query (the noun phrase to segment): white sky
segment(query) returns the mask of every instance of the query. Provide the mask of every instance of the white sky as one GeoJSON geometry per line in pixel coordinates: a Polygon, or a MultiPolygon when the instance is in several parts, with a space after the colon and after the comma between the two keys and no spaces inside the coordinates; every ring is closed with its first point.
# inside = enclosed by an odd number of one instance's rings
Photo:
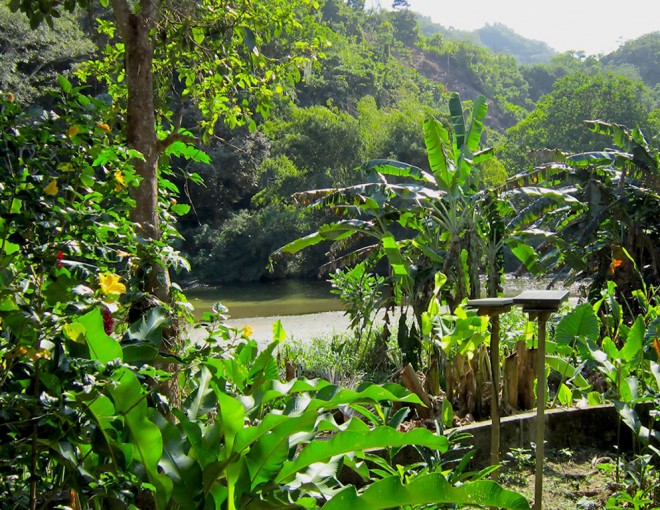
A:
{"type": "MultiPolygon", "coordinates": [[[[461,2],[442,0],[409,0],[411,10],[430,17],[433,21],[444,26],[464,30],[474,30],[488,23],[499,22],[506,25],[524,37],[545,42],[554,49],[560,52],[572,50],[584,51],[588,54],[608,53],[616,49],[622,42],[650,32],[660,31],[660,0],[520,0],[468,0],[461,2]]],[[[384,8],[391,9],[392,0],[366,0],[367,7],[380,5],[384,8]]]]}

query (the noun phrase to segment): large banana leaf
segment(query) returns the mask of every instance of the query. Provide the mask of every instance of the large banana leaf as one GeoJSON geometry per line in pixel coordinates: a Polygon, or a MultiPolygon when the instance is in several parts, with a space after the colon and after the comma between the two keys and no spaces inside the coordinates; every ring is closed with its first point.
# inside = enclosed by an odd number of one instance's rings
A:
{"type": "Polygon", "coordinates": [[[572,170],[567,164],[554,163],[549,164],[537,167],[532,170],[517,174],[510,178],[506,182],[499,190],[501,191],[515,189],[522,187],[544,183],[546,187],[559,184],[562,180],[572,170]]]}
{"type": "Polygon", "coordinates": [[[279,249],[276,253],[285,253],[292,254],[319,243],[326,240],[335,241],[348,237],[359,231],[369,231],[373,226],[373,222],[355,219],[352,219],[324,225],[320,227],[318,231],[301,238],[295,240],[279,249]]]}
{"type": "Polygon", "coordinates": [[[451,93],[449,101],[449,108],[453,130],[454,130],[454,145],[453,143],[454,152],[457,153],[463,149],[461,148],[466,147],[467,131],[464,114],[460,97],[457,93],[451,93]]]}
{"type": "Polygon", "coordinates": [[[448,131],[437,119],[430,117],[425,120],[423,127],[423,131],[429,164],[437,187],[443,191],[449,191],[452,186],[455,165],[454,158],[454,154],[452,149],[448,131]]]}
{"type": "Polygon", "coordinates": [[[383,510],[391,508],[437,504],[454,504],[474,506],[486,506],[509,509],[526,510],[530,508],[529,504],[523,496],[503,488],[495,482],[485,480],[465,483],[459,486],[452,486],[440,473],[433,473],[420,476],[407,483],[403,483],[398,475],[385,478],[370,485],[360,494],[352,485],[340,492],[323,506],[321,510],[383,510]]]}
{"type": "Polygon", "coordinates": [[[416,166],[389,159],[377,159],[368,161],[364,166],[367,171],[376,172],[383,175],[388,175],[402,177],[409,177],[418,180],[422,180],[431,183],[435,183],[434,176],[416,166]]]}
{"type": "Polygon", "coordinates": [[[355,424],[361,424],[361,430],[346,430],[338,433],[326,441],[314,441],[306,445],[294,460],[285,462],[281,470],[275,479],[276,483],[284,483],[304,468],[318,462],[326,462],[335,456],[364,450],[411,445],[425,446],[441,452],[446,452],[449,445],[447,438],[433,433],[426,429],[418,428],[405,433],[386,426],[371,429],[359,419],[354,419],[355,424]]]}
{"type": "Polygon", "coordinates": [[[488,107],[486,99],[483,95],[478,96],[473,105],[472,120],[466,141],[465,142],[465,148],[468,154],[472,155],[477,151],[479,147],[484,126],[483,122],[488,112],[488,107]]]}

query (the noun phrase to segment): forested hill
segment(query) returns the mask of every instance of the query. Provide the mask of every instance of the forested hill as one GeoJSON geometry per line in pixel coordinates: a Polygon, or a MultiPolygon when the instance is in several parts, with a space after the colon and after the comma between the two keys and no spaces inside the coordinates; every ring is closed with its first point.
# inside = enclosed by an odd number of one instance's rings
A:
{"type": "Polygon", "coordinates": [[[495,53],[503,53],[514,57],[522,64],[546,63],[558,54],[544,42],[525,38],[501,23],[487,24],[483,27],[474,31],[464,31],[445,27],[434,22],[428,17],[417,14],[417,20],[424,36],[431,37],[437,34],[450,39],[461,40],[474,43],[485,47],[495,53]]]}
{"type": "MultiPolygon", "coordinates": [[[[302,27],[300,37],[319,37],[328,41],[324,55],[304,71],[289,103],[281,103],[268,118],[257,118],[256,129],[218,127],[212,142],[204,148],[213,164],[195,167],[207,184],[203,187],[180,181],[186,200],[193,205],[192,211],[180,224],[186,240],[180,247],[192,262],[193,273],[179,278],[207,283],[298,276],[314,277],[324,259],[324,246],[278,263],[273,274],[266,269],[269,254],[292,239],[309,233],[324,217],[293,205],[291,195],[297,191],[357,183],[364,177],[357,168],[366,160],[389,157],[424,167],[427,163],[421,126],[428,114],[447,121],[449,92],[458,91],[469,110],[471,101],[482,93],[489,101],[484,146],[495,146],[497,158],[481,169],[487,182],[495,183],[533,164],[527,157],[529,149],[545,147],[569,151],[600,150],[609,140],[586,129],[583,120],[600,119],[642,129],[651,143],[658,145],[660,129],[660,31],[628,42],[607,56],[588,56],[581,53],[554,54],[544,44],[523,39],[501,25],[489,25],[466,38],[434,26],[407,9],[391,11],[366,11],[361,0],[324,0],[314,21],[302,27]]],[[[21,103],[43,103],[58,71],[70,74],[78,61],[94,56],[95,42],[103,46],[107,40],[86,29],[92,16],[82,13],[83,24],[68,16],[58,20],[47,49],[43,44],[46,34],[31,32],[26,22],[1,5],[0,10],[0,90],[13,92],[21,103]]],[[[286,54],[287,47],[261,48],[275,58],[286,54]]],[[[188,126],[199,118],[193,106],[184,111],[188,126]]],[[[91,84],[100,95],[106,91],[98,84],[91,84]]]]}

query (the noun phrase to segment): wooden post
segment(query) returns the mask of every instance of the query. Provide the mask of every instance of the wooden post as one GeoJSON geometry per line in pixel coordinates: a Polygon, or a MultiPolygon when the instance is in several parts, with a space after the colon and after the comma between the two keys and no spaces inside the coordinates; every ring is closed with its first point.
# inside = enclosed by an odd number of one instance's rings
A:
{"type": "Polygon", "coordinates": [[[530,320],[538,319],[537,379],[537,404],[536,427],[536,458],[534,510],[543,510],[543,478],[544,456],[545,408],[546,383],[545,370],[546,322],[550,315],[558,310],[560,305],[570,294],[566,291],[525,291],[514,299],[514,303],[523,305],[523,311],[529,314],[530,320]]]}
{"type": "MultiPolygon", "coordinates": [[[[490,349],[492,378],[491,405],[491,418],[492,422],[491,439],[491,465],[495,465],[499,463],[500,451],[500,403],[499,398],[500,376],[500,362],[499,345],[500,325],[499,314],[490,315],[491,335],[490,349]]],[[[492,479],[497,482],[498,471],[497,470],[492,473],[492,479]]]]}
{"type": "MultiPolygon", "coordinates": [[[[536,456],[535,479],[535,510],[542,510],[543,484],[545,421],[544,415],[546,399],[546,388],[547,384],[545,370],[546,332],[546,323],[550,313],[548,312],[541,312],[537,314],[538,322],[537,377],[537,403],[536,426],[536,456]]],[[[529,314],[531,319],[533,314],[529,314]]]]}
{"type": "MultiPolygon", "coordinates": [[[[468,307],[472,308],[476,308],[479,315],[488,315],[490,323],[490,342],[491,376],[492,389],[491,394],[491,464],[495,465],[499,463],[500,453],[500,401],[499,397],[500,377],[500,357],[499,353],[500,327],[499,315],[509,311],[514,301],[509,298],[488,298],[484,299],[468,300],[468,307]]],[[[493,480],[497,480],[498,474],[496,470],[491,476],[493,480]]]]}

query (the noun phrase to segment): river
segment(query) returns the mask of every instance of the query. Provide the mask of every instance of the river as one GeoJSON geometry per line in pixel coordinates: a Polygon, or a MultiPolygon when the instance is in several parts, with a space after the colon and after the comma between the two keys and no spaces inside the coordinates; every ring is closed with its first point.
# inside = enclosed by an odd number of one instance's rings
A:
{"type": "MultiPolygon", "coordinates": [[[[186,295],[195,308],[195,314],[199,317],[203,313],[210,310],[212,305],[219,302],[228,308],[230,316],[234,319],[240,319],[258,317],[273,317],[309,314],[343,310],[343,304],[331,291],[331,287],[328,282],[320,280],[282,280],[269,282],[234,283],[215,287],[200,287],[187,290],[186,295]]],[[[505,294],[509,296],[518,295],[522,290],[545,289],[550,279],[534,279],[527,277],[510,277],[506,277],[505,294]]]]}

